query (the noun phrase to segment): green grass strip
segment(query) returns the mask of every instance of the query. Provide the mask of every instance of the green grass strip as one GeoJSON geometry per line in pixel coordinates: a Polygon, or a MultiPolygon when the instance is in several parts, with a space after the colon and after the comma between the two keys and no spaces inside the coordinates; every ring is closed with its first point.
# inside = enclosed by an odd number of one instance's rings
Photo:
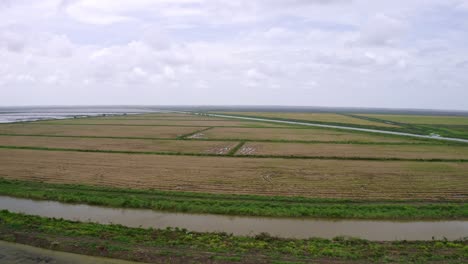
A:
{"type": "Polygon", "coordinates": [[[182,135],[178,137],[177,138],[177,139],[181,139],[183,140],[197,134],[208,130],[214,128],[212,127],[207,127],[207,128],[205,127],[204,129],[198,130],[195,131],[184,135],[182,135]]]}
{"type": "Polygon", "coordinates": [[[231,149],[227,155],[230,156],[234,156],[237,152],[239,150],[244,146],[246,142],[244,141],[242,141],[238,143],[235,147],[231,149]]]}
{"type": "Polygon", "coordinates": [[[468,259],[468,244],[466,240],[452,241],[416,241],[374,242],[358,239],[338,237],[332,240],[326,239],[280,239],[264,234],[253,237],[235,236],[223,233],[201,233],[178,229],[156,229],[132,228],[119,225],[105,225],[93,223],[86,223],[13,213],[3,210],[0,214],[0,239],[14,242],[18,242],[63,251],[149,262],[185,263],[185,261],[196,259],[202,263],[225,263],[231,261],[239,261],[243,263],[314,263],[316,259],[321,263],[351,261],[355,263],[432,263],[436,262],[445,263],[465,263],[468,259]]]}
{"type": "Polygon", "coordinates": [[[0,195],[41,200],[50,200],[68,203],[80,203],[121,208],[141,208],[175,212],[203,213],[233,215],[262,216],[289,217],[351,218],[358,219],[468,219],[468,203],[458,202],[388,201],[355,201],[339,199],[324,199],[297,197],[242,195],[230,195],[152,190],[140,190],[80,185],[54,184],[38,182],[6,180],[0,178],[0,195]]]}
{"type": "Polygon", "coordinates": [[[422,145],[429,146],[433,145],[442,146],[446,145],[461,146],[459,145],[466,146],[466,144],[457,142],[412,142],[376,142],[354,141],[325,141],[291,140],[253,139],[237,138],[221,138],[217,139],[199,138],[195,139],[187,138],[182,139],[180,138],[169,138],[147,137],[137,137],[95,136],[87,136],[65,135],[39,134],[20,134],[4,133],[0,133],[0,136],[18,136],[41,137],[75,138],[87,138],[94,139],[98,138],[109,139],[123,139],[121,140],[130,139],[153,140],[183,140],[206,141],[224,142],[229,141],[234,141],[257,142],[280,143],[290,143],[313,144],[345,144],[368,145],[404,145],[413,146],[422,145]]]}
{"type": "MultiPolygon", "coordinates": [[[[401,161],[424,162],[468,162],[468,159],[438,159],[440,158],[424,159],[396,158],[390,157],[386,158],[374,157],[351,157],[329,156],[307,156],[291,155],[287,156],[281,155],[234,155],[232,150],[227,154],[194,153],[186,152],[166,152],[144,151],[110,150],[83,149],[58,148],[23,146],[0,146],[0,149],[17,149],[24,150],[47,151],[81,152],[92,153],[128,154],[135,155],[159,155],[182,156],[212,157],[238,158],[281,159],[299,159],[322,160],[339,160],[362,161],[394,161],[396,162],[401,161]]],[[[235,148],[239,146],[239,143],[235,148]]]]}

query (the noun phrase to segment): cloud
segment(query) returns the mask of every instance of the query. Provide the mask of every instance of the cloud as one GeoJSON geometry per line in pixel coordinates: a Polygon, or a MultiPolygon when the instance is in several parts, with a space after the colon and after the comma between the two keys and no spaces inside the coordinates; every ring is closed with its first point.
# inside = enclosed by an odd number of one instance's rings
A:
{"type": "Polygon", "coordinates": [[[84,104],[88,103],[123,104],[248,104],[363,106],[436,108],[468,108],[465,101],[468,91],[462,88],[468,81],[466,74],[466,36],[462,34],[465,25],[453,13],[460,14],[465,1],[417,0],[376,2],[362,0],[344,1],[279,0],[237,1],[194,0],[106,0],[100,1],[82,0],[4,1],[0,26],[0,104],[84,104]],[[446,19],[432,28],[427,27],[436,23],[429,18],[436,16],[446,19]],[[457,31],[453,31],[452,24],[457,24],[457,31]]]}
{"type": "Polygon", "coordinates": [[[0,33],[0,48],[2,47],[6,49],[11,52],[21,52],[24,48],[25,42],[22,36],[10,31],[4,30],[3,29],[0,33]]]}
{"type": "Polygon", "coordinates": [[[55,57],[64,57],[71,56],[75,47],[68,38],[66,35],[57,35],[44,32],[35,32],[30,29],[18,27],[9,27],[0,29],[0,49],[2,48],[14,53],[22,53],[32,55],[55,57]]]}
{"type": "Polygon", "coordinates": [[[468,68],[468,59],[466,60],[460,61],[456,63],[456,67],[461,68],[468,68]]]}
{"type": "Polygon", "coordinates": [[[468,10],[468,1],[466,0],[460,0],[459,2],[458,0],[457,8],[461,9],[462,10],[468,10]]]}
{"type": "Polygon", "coordinates": [[[359,41],[363,43],[371,45],[384,46],[389,46],[396,45],[405,35],[408,30],[408,25],[404,22],[400,20],[386,15],[382,13],[378,13],[369,19],[366,24],[362,27],[361,34],[359,41]]]}

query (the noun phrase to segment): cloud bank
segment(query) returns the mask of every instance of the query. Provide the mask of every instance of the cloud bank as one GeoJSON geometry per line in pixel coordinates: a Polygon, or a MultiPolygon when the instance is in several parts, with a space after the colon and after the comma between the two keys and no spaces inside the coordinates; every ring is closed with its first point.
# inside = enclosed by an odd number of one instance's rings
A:
{"type": "Polygon", "coordinates": [[[454,0],[415,0],[399,1],[341,0],[259,0],[255,1],[177,0],[41,0],[0,1],[0,105],[50,105],[131,104],[172,105],[177,104],[286,105],[426,108],[468,110],[468,33],[468,1],[454,0]]]}

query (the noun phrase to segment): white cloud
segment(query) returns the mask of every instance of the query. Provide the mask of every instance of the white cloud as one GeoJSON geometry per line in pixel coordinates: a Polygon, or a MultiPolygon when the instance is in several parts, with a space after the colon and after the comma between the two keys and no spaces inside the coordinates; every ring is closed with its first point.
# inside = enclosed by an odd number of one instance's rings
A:
{"type": "Polygon", "coordinates": [[[362,29],[360,39],[364,43],[374,45],[389,46],[397,44],[402,37],[404,36],[408,29],[408,26],[402,21],[384,14],[379,13],[369,19],[362,29]]]}
{"type": "Polygon", "coordinates": [[[132,71],[135,75],[140,77],[144,77],[148,75],[148,73],[139,67],[134,67],[132,71]]]}
{"type": "Polygon", "coordinates": [[[458,2],[457,8],[458,7],[460,9],[464,10],[468,10],[468,1],[466,0],[461,0],[459,1],[458,2]]]}
{"type": "Polygon", "coordinates": [[[0,104],[76,104],[97,103],[132,104],[261,104],[451,108],[468,108],[464,99],[468,96],[468,91],[462,89],[468,82],[466,75],[466,36],[458,33],[463,31],[463,24],[459,22],[457,32],[451,30],[451,11],[460,12],[467,1],[418,0],[396,1],[259,0],[255,1],[175,0],[105,0],[101,1],[81,0],[47,0],[41,1],[21,0],[4,2],[0,9],[2,16],[0,23],[0,104]],[[446,24],[437,25],[437,33],[426,27],[429,17],[426,12],[444,17],[446,24]],[[440,5],[446,7],[449,13],[438,13],[440,5]]]}
{"type": "Polygon", "coordinates": [[[176,75],[175,70],[170,66],[167,65],[163,67],[163,73],[164,77],[168,78],[169,79],[175,79],[176,75]]]}
{"type": "Polygon", "coordinates": [[[25,44],[24,41],[23,37],[13,32],[6,30],[2,31],[4,32],[0,32],[0,47],[6,48],[8,50],[12,52],[21,52],[23,49],[25,44]]]}
{"type": "Polygon", "coordinates": [[[246,75],[249,79],[258,80],[266,79],[267,77],[266,75],[260,72],[256,69],[252,68],[254,69],[251,69],[247,70],[246,75]]]}

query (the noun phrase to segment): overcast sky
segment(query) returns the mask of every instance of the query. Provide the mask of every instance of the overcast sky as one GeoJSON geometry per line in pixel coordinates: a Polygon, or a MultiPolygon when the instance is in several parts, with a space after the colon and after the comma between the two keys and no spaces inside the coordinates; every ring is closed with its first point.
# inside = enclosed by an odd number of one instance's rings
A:
{"type": "Polygon", "coordinates": [[[7,0],[0,0],[0,106],[21,105],[149,104],[224,105],[286,105],[453,109],[468,110],[468,0],[235,0],[7,0]]]}

